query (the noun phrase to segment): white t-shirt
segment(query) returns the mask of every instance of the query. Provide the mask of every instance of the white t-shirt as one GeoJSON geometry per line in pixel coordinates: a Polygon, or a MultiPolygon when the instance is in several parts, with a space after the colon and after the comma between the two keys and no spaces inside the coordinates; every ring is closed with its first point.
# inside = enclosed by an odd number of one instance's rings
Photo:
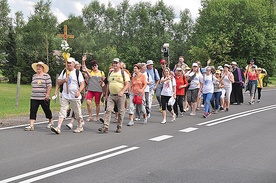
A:
{"type": "MultiPolygon", "coordinates": [[[[195,77],[194,78],[190,83],[190,85],[188,89],[188,90],[192,90],[195,89],[200,88],[200,83],[203,83],[203,77],[201,73],[199,72],[197,72],[195,77]]],[[[190,77],[194,75],[194,72],[189,72],[185,74],[186,77],[190,77]]]]}
{"type": "Polygon", "coordinates": [[[218,81],[217,80],[212,74],[208,75],[203,76],[203,85],[202,92],[203,94],[212,93],[214,92],[214,82],[218,81]]]}
{"type": "Polygon", "coordinates": [[[173,87],[174,86],[176,86],[176,83],[175,78],[170,79],[172,80],[168,80],[163,83],[163,87],[161,93],[161,95],[166,96],[172,96],[174,94],[173,87]]]}
{"type": "MultiPolygon", "coordinates": [[[[226,74],[225,77],[223,73],[221,77],[223,77],[224,87],[225,88],[232,88],[232,84],[228,76],[226,74]]],[[[229,73],[229,75],[234,75],[231,73],[229,73]]]]}
{"type": "MultiPolygon", "coordinates": [[[[82,96],[81,95],[77,98],[75,98],[75,95],[79,89],[79,84],[80,83],[84,81],[83,75],[79,71],[79,77],[78,77],[79,83],[78,82],[77,83],[76,69],[72,70],[74,71],[70,71],[70,73],[68,77],[68,95],[67,92],[66,87],[66,83],[63,84],[63,90],[62,95],[65,99],[70,100],[77,100],[81,99],[82,96]]],[[[61,72],[60,76],[57,78],[61,80],[66,78],[66,73],[61,72]]]]}

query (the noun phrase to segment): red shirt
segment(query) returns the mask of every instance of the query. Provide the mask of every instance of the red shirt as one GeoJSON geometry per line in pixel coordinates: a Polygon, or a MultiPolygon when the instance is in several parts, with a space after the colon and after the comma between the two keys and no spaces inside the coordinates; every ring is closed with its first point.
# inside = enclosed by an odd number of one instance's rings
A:
{"type": "Polygon", "coordinates": [[[188,86],[188,83],[186,77],[181,74],[180,76],[175,75],[177,76],[175,76],[176,84],[176,95],[184,95],[185,93],[185,87],[183,88],[179,88],[179,86],[183,86],[184,85],[188,86]]]}

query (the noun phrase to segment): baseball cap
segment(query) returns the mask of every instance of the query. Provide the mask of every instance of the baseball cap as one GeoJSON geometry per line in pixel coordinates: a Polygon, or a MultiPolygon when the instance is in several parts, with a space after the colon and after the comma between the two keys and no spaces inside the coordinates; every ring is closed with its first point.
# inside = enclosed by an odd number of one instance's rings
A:
{"type": "Polygon", "coordinates": [[[166,64],[167,63],[165,59],[161,59],[160,62],[160,64],[166,64]]]}
{"type": "Polygon", "coordinates": [[[76,61],[73,57],[69,57],[67,61],[67,62],[71,62],[70,63],[72,62],[75,63],[76,61]]]}
{"type": "Polygon", "coordinates": [[[148,60],[146,64],[147,65],[153,65],[153,61],[152,60],[148,60]]]}
{"type": "Polygon", "coordinates": [[[193,67],[198,67],[198,64],[197,63],[193,63],[192,66],[193,67]]]}
{"type": "Polygon", "coordinates": [[[206,68],[201,68],[201,72],[204,73],[206,73],[206,68]]]}
{"type": "Polygon", "coordinates": [[[119,58],[115,58],[114,57],[113,62],[120,62],[120,59],[119,58]]]}
{"type": "Polygon", "coordinates": [[[182,68],[181,67],[177,67],[176,69],[178,72],[178,70],[182,71],[182,68]]]}

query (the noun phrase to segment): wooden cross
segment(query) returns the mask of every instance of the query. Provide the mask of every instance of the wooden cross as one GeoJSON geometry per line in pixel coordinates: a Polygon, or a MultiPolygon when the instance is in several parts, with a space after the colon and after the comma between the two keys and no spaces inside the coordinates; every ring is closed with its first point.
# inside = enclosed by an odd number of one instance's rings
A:
{"type": "Polygon", "coordinates": [[[67,32],[67,25],[64,25],[64,34],[57,34],[57,37],[61,38],[65,38],[63,39],[67,41],[68,38],[72,38],[73,40],[74,36],[75,35],[68,35],[67,32]]]}
{"type": "MultiPolygon", "coordinates": [[[[57,34],[57,37],[61,38],[65,38],[64,39],[67,43],[67,39],[69,38],[73,39],[74,37],[74,35],[68,35],[67,32],[67,25],[64,25],[64,34],[57,34]]],[[[67,58],[63,58],[65,59],[66,73],[66,77],[68,77],[68,71],[67,73],[68,69],[68,65],[67,58]]],[[[66,82],[66,89],[67,95],[69,93],[68,88],[68,82],[66,82]]]]}

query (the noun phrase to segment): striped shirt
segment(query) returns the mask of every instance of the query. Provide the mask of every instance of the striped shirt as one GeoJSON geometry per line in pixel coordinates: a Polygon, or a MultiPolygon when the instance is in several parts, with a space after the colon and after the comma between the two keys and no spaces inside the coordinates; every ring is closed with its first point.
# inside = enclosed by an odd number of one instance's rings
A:
{"type": "Polygon", "coordinates": [[[52,83],[50,75],[45,73],[41,76],[40,76],[36,74],[33,75],[31,84],[32,86],[32,90],[31,99],[40,100],[44,100],[46,96],[47,90],[48,87],[52,87],[52,83]]]}

